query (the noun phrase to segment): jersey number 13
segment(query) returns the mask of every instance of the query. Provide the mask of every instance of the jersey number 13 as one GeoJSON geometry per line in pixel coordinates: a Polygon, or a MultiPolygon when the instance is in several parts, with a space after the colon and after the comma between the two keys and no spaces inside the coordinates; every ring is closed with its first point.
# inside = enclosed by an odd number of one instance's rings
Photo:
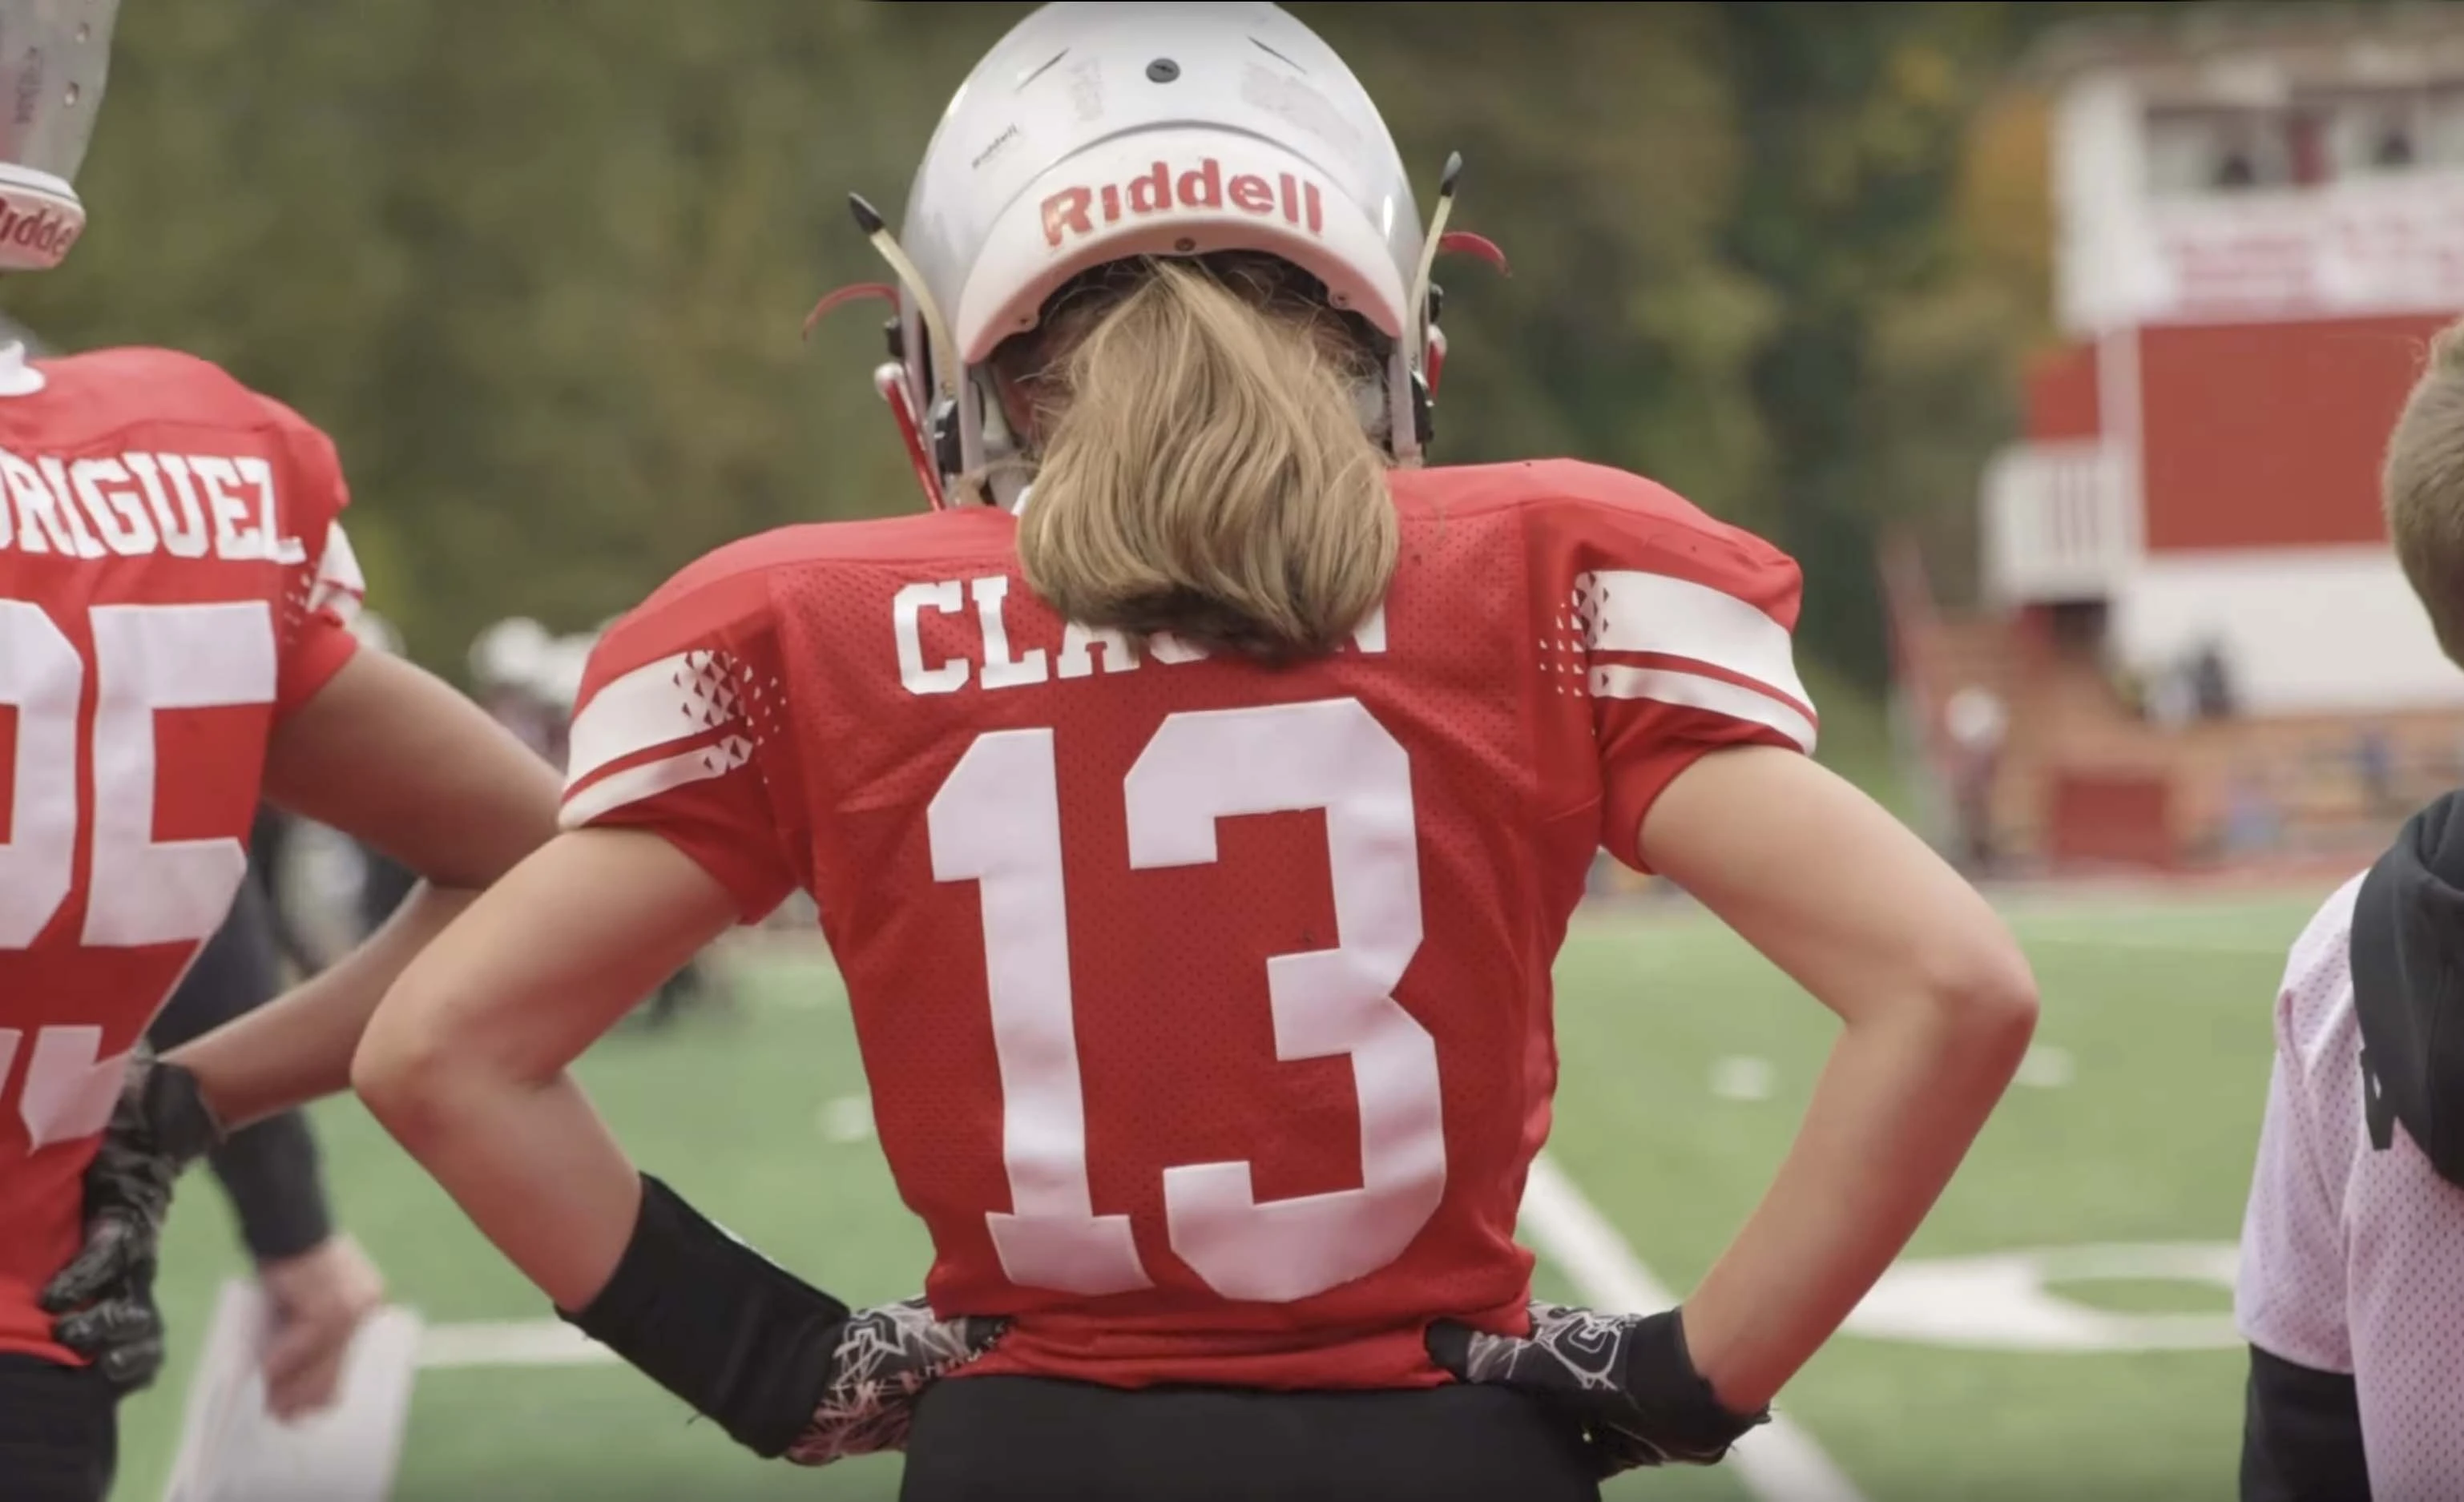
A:
{"type": "MultiPolygon", "coordinates": [[[[1284,1060],[1350,1056],[1360,1116],[1362,1184],[1356,1188],[1260,1202],[1246,1161],[1167,1167],[1162,1189],[1172,1251],[1224,1298],[1274,1302],[1303,1299],[1379,1270],[1398,1257],[1438,1208],[1446,1169],[1437,1056],[1431,1034],[1392,997],[1423,935],[1410,765],[1404,748],[1354,699],[1170,715],[1133,764],[1125,782],[1129,863],[1135,870],[1213,863],[1218,819],[1283,812],[1324,811],[1338,944],[1333,948],[1265,959],[1277,1056],[1284,1060]]],[[[928,824],[935,880],[979,883],[991,1018],[1003,1099],[1003,1154],[1013,1208],[986,1217],[1005,1274],[1017,1285],[1098,1296],[1152,1287],[1126,1215],[1093,1212],[1068,950],[1054,732],[1038,729],[986,732],[972,743],[930,803],[928,824]]]]}

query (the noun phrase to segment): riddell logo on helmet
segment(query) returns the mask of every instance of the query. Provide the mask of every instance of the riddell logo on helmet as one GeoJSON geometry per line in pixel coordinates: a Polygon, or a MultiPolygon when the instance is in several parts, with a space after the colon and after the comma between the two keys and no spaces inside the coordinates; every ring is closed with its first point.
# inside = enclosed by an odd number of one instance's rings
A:
{"type": "Polygon", "coordinates": [[[1048,248],[1059,249],[1070,235],[1087,236],[1124,221],[1178,209],[1219,210],[1227,207],[1261,219],[1276,218],[1317,236],[1324,232],[1323,200],[1318,185],[1286,172],[1271,181],[1258,174],[1242,173],[1226,178],[1218,160],[1206,157],[1192,169],[1177,172],[1163,161],[1125,183],[1063,188],[1042,203],[1042,222],[1048,248]]]}
{"type": "Polygon", "coordinates": [[[37,199],[30,210],[0,195],[0,246],[14,248],[55,260],[63,258],[79,234],[77,228],[60,215],[54,205],[37,199]]]}

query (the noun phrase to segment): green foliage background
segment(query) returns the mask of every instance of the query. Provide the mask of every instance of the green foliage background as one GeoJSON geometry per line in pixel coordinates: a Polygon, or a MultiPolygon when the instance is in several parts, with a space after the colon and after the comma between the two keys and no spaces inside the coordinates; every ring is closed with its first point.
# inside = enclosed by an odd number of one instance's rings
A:
{"type": "MultiPolygon", "coordinates": [[[[93,225],[67,268],[8,287],[9,310],[56,346],[165,343],[218,359],[334,432],[355,485],[352,530],[376,595],[419,657],[451,671],[479,626],[517,610],[573,630],[626,607],[691,555],[749,530],[920,504],[867,373],[882,355],[876,317],[849,312],[801,344],[798,320],[820,291],[882,274],[844,211],[850,188],[895,206],[939,110],[968,65],[1025,6],[746,0],[128,0],[83,190],[93,225]]],[[[1299,5],[1369,82],[1423,180],[1458,148],[1471,163],[1459,222],[1505,244],[1514,277],[1454,265],[1441,453],[1455,459],[1571,453],[1642,469],[1791,548],[1808,568],[1807,654],[1868,688],[1884,670],[1871,560],[1878,529],[1907,521],[1935,539],[1956,580],[1981,457],[2010,430],[2016,361],[2044,332],[2042,110],[2004,82],[2032,33],[2083,5],[1870,3],[1299,5]]]]}

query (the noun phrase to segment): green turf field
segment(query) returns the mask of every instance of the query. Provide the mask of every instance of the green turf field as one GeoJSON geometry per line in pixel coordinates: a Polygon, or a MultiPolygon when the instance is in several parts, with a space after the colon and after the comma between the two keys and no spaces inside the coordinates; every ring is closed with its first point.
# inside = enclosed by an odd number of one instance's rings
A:
{"type": "MultiPolygon", "coordinates": [[[[2268,1067],[2270,998],[2284,947],[2321,892],[2265,899],[2044,898],[2013,904],[2045,992],[2038,1055],[1910,1253],[1913,1262],[2038,1249],[2231,1242],[2236,1233],[2268,1067]]],[[[2001,1331],[2003,1304],[1966,1305],[1923,1340],[1843,1335],[1786,1394],[1784,1412],[1865,1498],[2226,1498],[2232,1494],[2241,1359],[2212,1335],[2227,1294],[2125,1253],[2102,1267],[2057,1267],[2047,1277],[2060,1329],[2092,1349],[2034,1350],[2045,1338],[2001,1331]],[[2152,1338],[2209,1342],[2206,1349],[2141,1350],[2152,1338]]],[[[1660,1281],[1682,1289],[1705,1267],[1780,1155],[1831,1033],[1828,1016],[1723,930],[1687,913],[1646,905],[1585,918],[1559,966],[1563,1081],[1551,1157],[1660,1281]]],[[[744,969],[741,1004],[659,1035],[619,1034],[587,1061],[589,1086],[645,1165],[685,1186],[701,1205],[782,1259],[859,1300],[913,1291],[926,1249],[862,1128],[861,1078],[835,979],[826,965],[769,959],[744,969]]],[[[507,1498],[888,1498],[895,1492],[895,1465],[865,1463],[811,1472],[756,1463],[627,1370],[571,1366],[427,1370],[421,1375],[397,1497],[408,1502],[507,1498]]],[[[341,1211],[389,1274],[397,1296],[434,1323],[539,1318],[543,1305],[354,1106],[334,1103],[319,1119],[341,1211]]],[[[166,1276],[176,1375],[187,1373],[210,1287],[237,1265],[219,1191],[196,1183],[174,1218],[166,1276]]],[[[121,1496],[154,1502],[175,1444],[182,1382],[169,1381],[129,1407],[121,1496]]],[[[1748,1474],[1723,1470],[1629,1478],[1617,1497],[1754,1498],[1748,1474]]],[[[1543,1263],[1544,1288],[1573,1291],[1563,1267],[1543,1263]]]]}

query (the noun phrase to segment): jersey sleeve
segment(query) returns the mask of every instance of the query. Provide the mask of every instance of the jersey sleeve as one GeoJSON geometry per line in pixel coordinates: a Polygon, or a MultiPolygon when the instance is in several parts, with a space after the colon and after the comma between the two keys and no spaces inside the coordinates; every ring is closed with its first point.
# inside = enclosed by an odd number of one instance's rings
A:
{"type": "Polygon", "coordinates": [[[1545,640],[1555,624],[1569,625],[1582,648],[1601,784],[1601,842],[1619,861],[1646,870],[1639,840],[1644,816],[1670,782],[1704,753],[1739,745],[1767,745],[1811,753],[1815,744],[1816,714],[1793,664],[1793,637],[1802,590],[1799,569],[1783,552],[1747,532],[1719,523],[1657,485],[1617,471],[1582,470],[1583,496],[1550,509],[1546,544],[1563,591],[1537,628],[1545,640]]]}
{"type": "Polygon", "coordinates": [[[2351,1374],[2353,1362],[2345,1318],[2345,1276],[2340,1213],[2312,1150],[2316,1134],[2303,1098],[2298,1067],[2279,1047],[2273,1069],[2242,1236],[2242,1265],[2235,1291],[2236,1322],[2246,1339],[2276,1357],[2314,1370],[2351,1374]]]}
{"type": "Polygon", "coordinates": [[[2349,973],[2345,960],[2355,882],[2330,899],[2292,947],[2277,995],[2274,1011],[2274,1061],[2241,1242],[2242,1257],[2235,1292],[2236,1323],[2247,1340],[2276,1357],[2314,1370],[2348,1374],[2355,1370],[2347,1319],[2346,1250],[2343,1216],[2344,1166],[2353,1161],[2359,1123],[2341,1120],[2332,1102],[2317,1099],[2315,1057],[2331,1051],[2339,999],[2349,1012],[2349,973]]]}
{"type": "Polygon", "coordinates": [[[270,398],[258,397],[270,415],[283,456],[281,478],[283,513],[305,553],[294,566],[296,574],[276,686],[276,712],[287,713],[311,699],[355,653],[358,642],[349,626],[361,608],[366,588],[339,517],[350,499],[338,454],[329,437],[287,406],[270,398]]]}
{"type": "Polygon", "coordinates": [[[731,573],[710,580],[690,571],[606,631],[589,658],[569,735],[567,779],[561,817],[563,828],[612,827],[654,831],[693,860],[730,891],[745,923],[759,922],[803,881],[789,812],[798,802],[784,791],[794,779],[792,743],[784,732],[783,692],[763,578],[757,573],[731,573]]]}
{"type": "Polygon", "coordinates": [[[2361,1426],[2374,1495],[2391,1498],[2453,1495],[2457,1477],[2464,1474],[2464,1190],[2442,1178],[2400,1124],[2385,1149],[2366,1152],[2355,1169],[2353,1198],[2367,1209],[2353,1216],[2344,1307],[2361,1426]]]}

